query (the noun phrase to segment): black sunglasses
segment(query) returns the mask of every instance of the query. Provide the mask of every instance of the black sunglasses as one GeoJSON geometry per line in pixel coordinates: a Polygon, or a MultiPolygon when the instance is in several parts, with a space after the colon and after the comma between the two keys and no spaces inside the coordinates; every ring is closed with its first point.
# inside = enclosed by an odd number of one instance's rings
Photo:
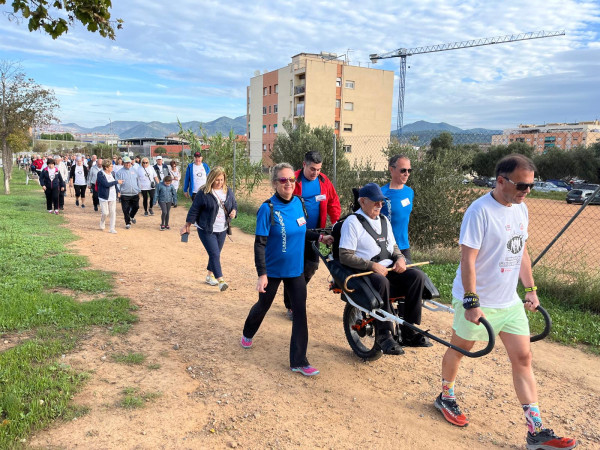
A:
{"type": "Polygon", "coordinates": [[[515,186],[518,191],[525,191],[528,189],[533,189],[534,185],[534,183],[521,183],[523,182],[516,183],[504,176],[501,177],[508,181],[515,186]]]}
{"type": "MultiPolygon", "coordinates": [[[[405,173],[409,173],[409,175],[412,171],[412,169],[410,168],[406,169],[408,168],[401,168],[397,170],[401,171],[399,172],[403,174],[405,173]]],[[[392,166],[393,168],[397,168],[396,166],[392,166]]]]}

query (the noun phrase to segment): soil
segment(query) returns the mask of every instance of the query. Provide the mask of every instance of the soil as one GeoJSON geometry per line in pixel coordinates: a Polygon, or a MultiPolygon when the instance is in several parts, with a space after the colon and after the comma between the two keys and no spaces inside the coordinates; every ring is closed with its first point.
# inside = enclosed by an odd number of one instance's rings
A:
{"type": "MultiPolygon", "coordinates": [[[[404,356],[386,356],[367,364],[353,355],[344,336],[341,319],[344,305],[338,296],[328,291],[327,272],[322,264],[309,286],[307,309],[310,336],[308,358],[322,373],[310,379],[288,369],[290,326],[280,293],[254,340],[254,346],[246,351],[239,344],[242,327],[249,309],[257,299],[252,237],[236,229],[222,252],[223,269],[230,287],[225,293],[204,283],[207,256],[198,238],[192,234],[187,244],[181,243],[178,232],[187,211],[183,208],[172,209],[171,230],[159,231],[160,216],[137,216],[137,224],[127,231],[118,212],[116,235],[98,230],[99,216],[91,207],[75,208],[73,199],[67,197],[66,224],[80,239],[72,243],[72,250],[89,258],[92,268],[115,272],[116,292],[139,305],[138,321],[126,335],[114,335],[102,328],[91,331],[72,354],[65,355],[64,362],[89,374],[89,380],[72,401],[88,412],[70,422],[59,422],[35,434],[27,443],[34,448],[137,449],[260,448],[365,448],[456,449],[523,448],[526,431],[520,405],[513,391],[509,360],[500,342],[490,355],[477,359],[464,359],[456,384],[459,403],[472,422],[466,429],[449,426],[432,404],[440,389],[440,363],[446,347],[436,344],[432,348],[408,349],[404,356]],[[124,389],[136,388],[139,395],[160,393],[160,397],[147,401],[142,409],[126,409],[120,406],[124,389]],[[113,361],[112,355],[139,351],[148,357],[142,365],[127,365],[113,361]]],[[[583,351],[546,341],[532,344],[543,419],[559,434],[579,438],[581,448],[600,448],[600,419],[596,414],[600,397],[600,359],[583,351]]],[[[448,338],[452,316],[423,310],[423,327],[448,338]]]]}

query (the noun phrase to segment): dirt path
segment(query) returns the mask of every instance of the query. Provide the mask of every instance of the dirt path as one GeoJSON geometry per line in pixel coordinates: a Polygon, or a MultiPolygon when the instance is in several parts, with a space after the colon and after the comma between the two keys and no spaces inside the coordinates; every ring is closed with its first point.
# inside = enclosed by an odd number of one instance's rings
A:
{"type": "MultiPolygon", "coordinates": [[[[440,362],[445,349],[440,344],[428,349],[408,350],[405,356],[387,356],[368,364],[354,357],[345,339],[342,327],[343,302],[327,290],[327,273],[322,265],[309,286],[308,311],[310,337],[308,358],[322,373],[311,380],[288,371],[288,354],[291,323],[285,316],[282,298],[277,299],[248,351],[239,346],[240,333],[248,310],[257,299],[253,261],[253,238],[234,229],[233,242],[226,242],[222,257],[225,275],[231,288],[223,293],[203,283],[207,258],[198,238],[192,234],[188,244],[181,244],[176,228],[183,223],[186,211],[182,208],[172,210],[172,231],[158,231],[159,217],[139,216],[137,225],[127,231],[119,214],[116,236],[98,230],[99,213],[74,207],[68,198],[66,215],[68,225],[81,239],[72,244],[73,250],[88,257],[93,267],[116,272],[116,291],[140,304],[139,321],[125,337],[95,330],[65,362],[90,373],[89,381],[73,402],[90,409],[87,415],[36,434],[28,444],[42,448],[131,449],[180,448],[369,448],[452,449],[504,447],[524,448],[525,429],[521,409],[513,392],[509,364],[501,343],[490,355],[478,360],[465,360],[456,386],[460,402],[472,423],[462,430],[446,424],[431,403],[440,390],[440,362]],[[126,410],[116,405],[129,386],[146,393],[160,392],[162,396],[142,409],[126,410]],[[128,366],[111,361],[110,354],[131,351],[148,355],[145,365],[128,366]]],[[[542,341],[533,345],[534,364],[539,386],[542,413],[547,423],[558,432],[578,437],[581,448],[600,448],[600,420],[598,416],[600,359],[574,349],[542,341]]],[[[423,325],[442,335],[450,330],[451,316],[424,311],[423,325]]]]}

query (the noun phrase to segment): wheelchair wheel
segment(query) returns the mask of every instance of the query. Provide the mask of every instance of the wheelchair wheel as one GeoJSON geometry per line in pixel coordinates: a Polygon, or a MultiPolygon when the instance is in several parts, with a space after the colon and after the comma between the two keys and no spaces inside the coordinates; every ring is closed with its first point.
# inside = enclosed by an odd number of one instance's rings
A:
{"type": "Polygon", "coordinates": [[[366,361],[376,360],[382,356],[382,352],[375,340],[375,330],[374,323],[375,319],[370,317],[366,314],[348,303],[347,303],[344,310],[343,319],[344,331],[349,344],[355,354],[359,357],[366,361]]]}

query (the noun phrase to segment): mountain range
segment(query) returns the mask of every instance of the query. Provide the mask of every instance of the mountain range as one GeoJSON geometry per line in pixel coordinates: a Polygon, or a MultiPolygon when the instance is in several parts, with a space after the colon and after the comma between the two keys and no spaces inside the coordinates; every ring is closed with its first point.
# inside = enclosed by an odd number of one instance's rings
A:
{"type": "Polygon", "coordinates": [[[399,140],[408,144],[420,146],[429,144],[432,138],[436,137],[443,132],[448,132],[452,134],[454,144],[490,144],[492,135],[497,134],[502,134],[502,130],[497,130],[481,128],[463,129],[456,127],[444,122],[438,123],[432,123],[420,120],[411,124],[404,125],[400,134],[397,129],[391,132],[392,136],[398,136],[399,140]]]}
{"type": "MultiPolygon", "coordinates": [[[[74,133],[99,133],[106,134],[113,133],[119,136],[120,139],[128,139],[146,137],[163,138],[170,134],[179,132],[179,126],[178,122],[166,123],[155,121],[150,122],[134,121],[115,121],[108,124],[91,128],[82,127],[74,123],[60,124],[63,131],[74,133]]],[[[233,119],[226,117],[222,117],[210,122],[202,122],[198,121],[182,122],[182,125],[185,130],[190,129],[198,133],[201,126],[209,136],[220,132],[226,135],[232,130],[236,134],[244,135],[246,132],[246,115],[233,119]]]]}

